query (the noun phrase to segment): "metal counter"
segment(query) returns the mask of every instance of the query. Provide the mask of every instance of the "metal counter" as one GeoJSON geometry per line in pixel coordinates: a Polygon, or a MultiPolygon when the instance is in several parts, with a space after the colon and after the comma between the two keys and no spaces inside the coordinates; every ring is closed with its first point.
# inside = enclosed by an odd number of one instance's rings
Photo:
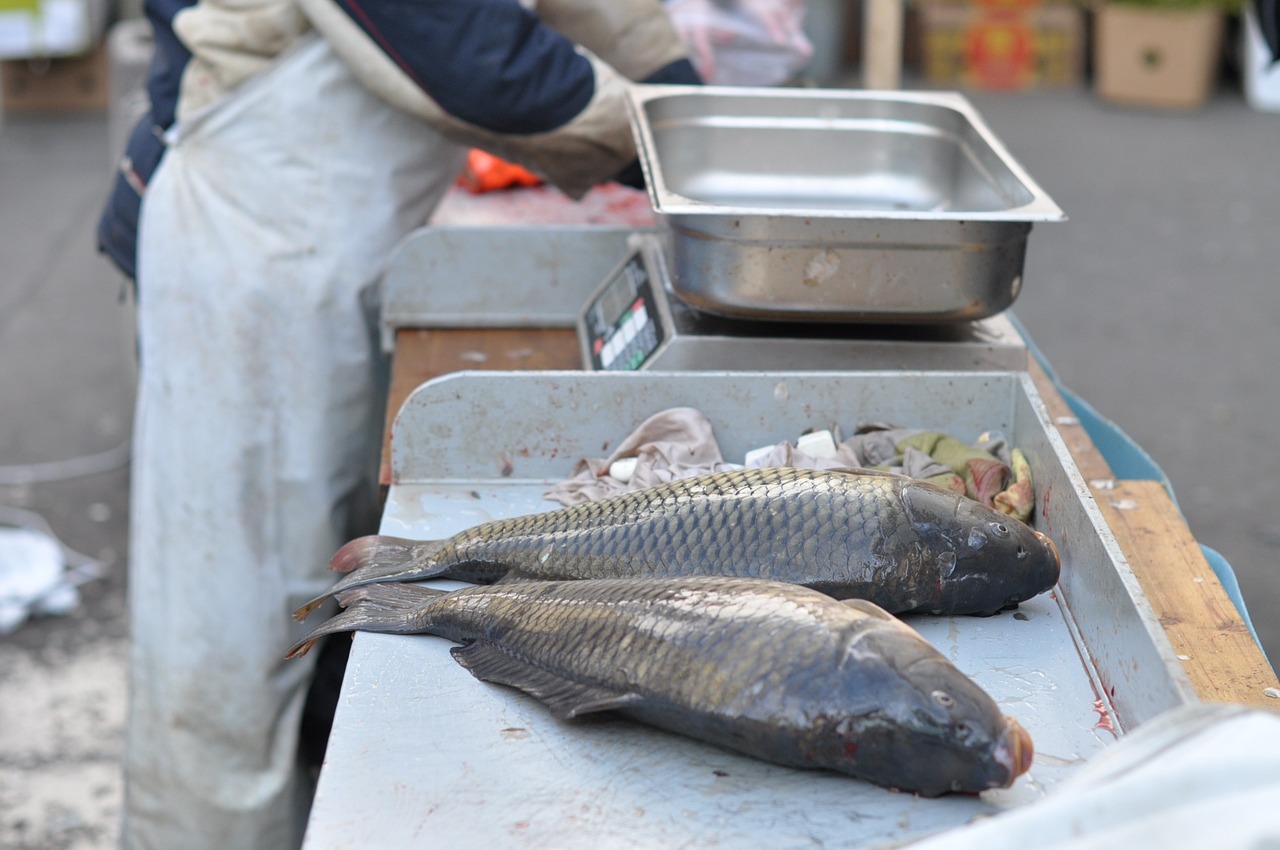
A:
{"type": "Polygon", "coordinates": [[[603,455],[650,414],[671,406],[696,405],[711,419],[726,459],[813,428],[839,423],[848,431],[861,416],[938,429],[968,440],[989,429],[1003,430],[1029,456],[1038,489],[1035,525],[1054,539],[1063,554],[1063,579],[1057,590],[993,618],[914,617],[909,622],[1025,725],[1038,747],[1034,766],[1010,790],[932,800],[896,793],[847,777],[778,767],[615,718],[559,723],[537,702],[516,691],[478,681],[451,659],[448,640],[426,636],[357,634],[306,839],[305,849],[458,847],[882,847],[965,823],[973,817],[1036,801],[1127,728],[1197,697],[1026,373],[671,373],[492,372],[452,374],[419,387],[402,408],[392,436],[392,481],[382,527],[384,533],[423,538],[445,536],[483,520],[556,507],[540,497],[547,484],[568,475],[578,457],[603,455]]]}

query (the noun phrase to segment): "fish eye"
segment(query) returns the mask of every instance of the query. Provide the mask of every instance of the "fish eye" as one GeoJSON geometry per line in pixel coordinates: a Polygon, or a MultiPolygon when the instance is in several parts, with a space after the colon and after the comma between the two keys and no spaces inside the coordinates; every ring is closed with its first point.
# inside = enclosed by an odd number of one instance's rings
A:
{"type": "Polygon", "coordinates": [[[991,531],[997,538],[1007,538],[1010,533],[1009,527],[1003,523],[996,522],[992,522],[988,524],[991,531]]]}
{"type": "Polygon", "coordinates": [[[955,699],[947,692],[940,690],[936,690],[932,692],[931,697],[935,703],[944,708],[949,708],[955,705],[955,699]]]}

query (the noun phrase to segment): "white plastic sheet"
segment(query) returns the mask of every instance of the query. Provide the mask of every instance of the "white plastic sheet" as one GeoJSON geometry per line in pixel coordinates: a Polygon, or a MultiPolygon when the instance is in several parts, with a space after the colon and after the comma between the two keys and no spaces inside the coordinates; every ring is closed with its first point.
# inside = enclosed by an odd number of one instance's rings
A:
{"type": "Polygon", "coordinates": [[[1199,704],[1171,710],[1129,734],[1077,772],[1040,802],[934,836],[911,846],[913,850],[1100,850],[1158,847],[1164,850],[1238,850],[1280,847],[1280,712],[1221,704],[1199,704]]]}
{"type": "Polygon", "coordinates": [[[804,69],[813,53],[813,47],[803,29],[806,6],[805,0],[666,0],[667,10],[682,40],[690,50],[691,59],[706,83],[718,85],[764,86],[781,85],[792,80],[804,69]]]}
{"type": "Polygon", "coordinates": [[[77,587],[88,580],[100,577],[102,564],[68,548],[59,541],[39,515],[9,506],[0,506],[0,636],[14,632],[33,616],[66,614],[78,606],[80,599],[77,587]]]}

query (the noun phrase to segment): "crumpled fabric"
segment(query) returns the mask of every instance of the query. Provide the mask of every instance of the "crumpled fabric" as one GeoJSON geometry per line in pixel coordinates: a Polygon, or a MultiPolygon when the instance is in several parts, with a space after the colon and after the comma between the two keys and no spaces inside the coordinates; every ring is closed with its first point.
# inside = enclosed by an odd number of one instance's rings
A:
{"type": "Polygon", "coordinates": [[[595,500],[627,491],[669,482],[681,478],[738,467],[724,462],[711,424],[701,412],[692,408],[673,408],[655,414],[641,424],[606,458],[585,458],[578,461],[568,479],[552,486],[544,497],[569,505],[595,500]],[[617,460],[634,457],[637,463],[634,471],[626,482],[609,474],[610,468],[617,460]]]}
{"type": "Polygon", "coordinates": [[[14,632],[31,617],[68,614],[80,604],[79,585],[103,575],[103,564],[68,548],[57,538],[41,517],[28,511],[8,506],[0,506],[0,636],[14,632]]]}
{"type": "Polygon", "coordinates": [[[14,529],[0,527],[0,635],[12,633],[32,615],[63,613],[78,605],[78,595],[72,585],[66,583],[61,549],[55,541],[47,535],[33,529],[14,529]]]}
{"type": "Polygon", "coordinates": [[[568,478],[551,486],[543,496],[568,506],[690,476],[737,468],[794,467],[812,469],[865,468],[898,473],[965,495],[1025,522],[1029,520],[1035,504],[1029,465],[1021,452],[1010,447],[1007,438],[998,432],[987,432],[973,446],[943,433],[868,421],[859,422],[852,437],[842,439],[838,425],[831,428],[834,452],[820,455],[807,452],[788,440],[760,449],[738,463],[724,461],[710,421],[697,408],[683,407],[661,411],[640,424],[608,457],[580,459],[568,478]],[[633,458],[637,465],[627,478],[610,473],[618,461],[633,458]]]}

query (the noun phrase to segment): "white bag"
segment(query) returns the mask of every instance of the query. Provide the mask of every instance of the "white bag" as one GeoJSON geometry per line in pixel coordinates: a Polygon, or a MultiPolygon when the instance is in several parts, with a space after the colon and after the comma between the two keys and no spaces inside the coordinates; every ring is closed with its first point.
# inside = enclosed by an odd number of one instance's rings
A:
{"type": "Polygon", "coordinates": [[[690,51],[692,61],[706,83],[717,85],[753,86],[773,86],[790,82],[805,68],[814,50],[804,31],[805,0],[666,0],[667,10],[680,36],[690,51]]]}

